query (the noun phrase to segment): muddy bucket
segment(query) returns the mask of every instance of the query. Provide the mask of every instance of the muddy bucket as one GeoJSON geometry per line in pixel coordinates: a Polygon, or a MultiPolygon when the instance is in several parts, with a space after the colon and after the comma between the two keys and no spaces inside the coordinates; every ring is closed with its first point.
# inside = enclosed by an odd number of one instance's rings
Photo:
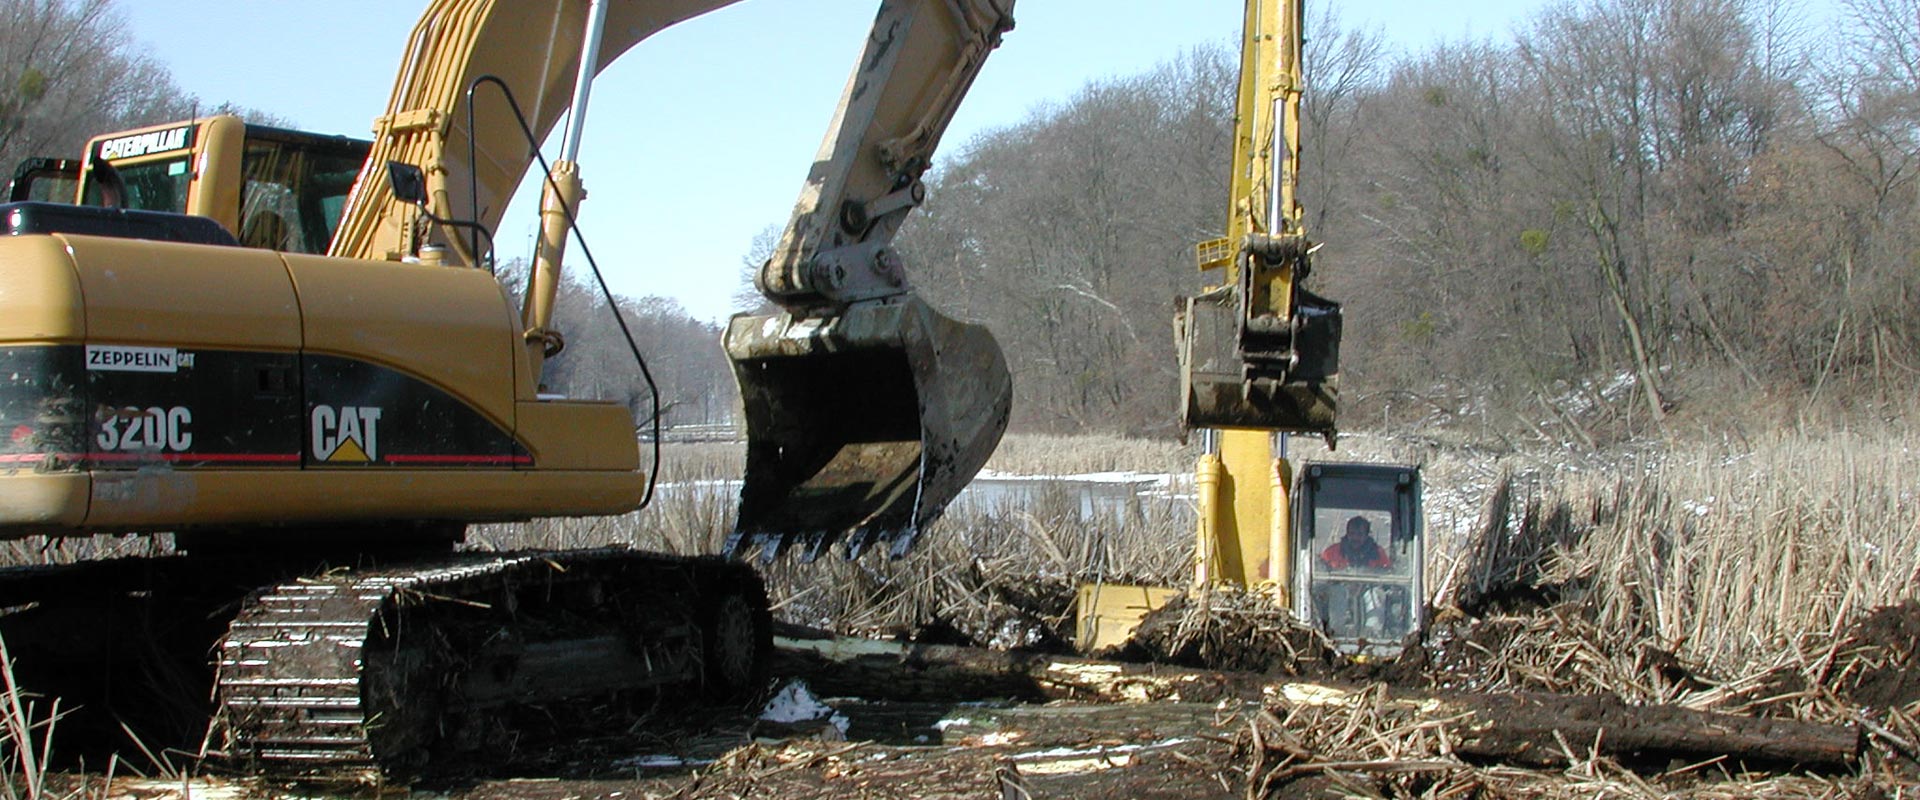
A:
{"type": "Polygon", "coordinates": [[[1188,428],[1248,429],[1331,435],[1337,428],[1338,388],[1338,352],[1341,330],[1340,306],[1302,291],[1294,320],[1248,337],[1242,330],[1244,313],[1234,292],[1220,290],[1185,300],[1175,316],[1181,369],[1180,410],[1183,423],[1188,428]]]}
{"type": "Polygon", "coordinates": [[[749,452],[737,523],[727,548],[736,557],[759,547],[769,561],[795,544],[809,560],[843,538],[850,558],[881,542],[896,556],[908,552],[921,529],[934,520],[991,455],[1007,425],[1011,394],[1010,375],[998,344],[984,327],[957,322],[936,312],[913,294],[854,304],[836,318],[797,319],[786,313],[734,317],[724,340],[743,399],[749,452]]]}

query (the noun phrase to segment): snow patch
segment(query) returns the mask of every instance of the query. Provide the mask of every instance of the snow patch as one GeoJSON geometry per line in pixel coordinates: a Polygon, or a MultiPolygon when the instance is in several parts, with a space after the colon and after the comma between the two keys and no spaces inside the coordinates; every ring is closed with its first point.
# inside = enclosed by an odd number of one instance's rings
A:
{"type": "Polygon", "coordinates": [[[647,754],[614,761],[613,766],[617,768],[642,768],[667,769],[688,766],[703,766],[715,763],[714,759],[687,759],[671,755],[657,754],[647,754]]]}
{"type": "Polygon", "coordinates": [[[1134,744],[1110,746],[1102,746],[1081,749],[1069,748],[1059,748],[1013,755],[1011,759],[1018,760],[1063,758],[1081,756],[1096,756],[1121,753],[1126,753],[1170,747],[1190,742],[1191,738],[1172,738],[1146,744],[1134,744]]]}
{"type": "Polygon", "coordinates": [[[767,704],[759,717],[760,720],[778,723],[798,723],[825,720],[845,735],[849,725],[849,719],[821,701],[801,679],[788,682],[767,704]]]}
{"type": "Polygon", "coordinates": [[[1705,517],[1711,512],[1717,497],[1709,496],[1697,501],[1689,499],[1681,501],[1681,506],[1683,510],[1697,517],[1705,517]]]}

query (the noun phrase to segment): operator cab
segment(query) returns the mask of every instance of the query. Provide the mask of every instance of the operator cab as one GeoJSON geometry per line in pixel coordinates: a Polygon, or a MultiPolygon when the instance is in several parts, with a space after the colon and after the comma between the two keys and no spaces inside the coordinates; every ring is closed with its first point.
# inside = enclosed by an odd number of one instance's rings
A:
{"type": "Polygon", "coordinates": [[[325,253],[340,222],[345,202],[372,146],[369,141],[248,124],[233,115],[216,116],[99,136],[89,141],[82,160],[28,159],[19,166],[9,190],[10,200],[49,200],[128,210],[192,215],[214,219],[245,246],[301,253],[325,253]]]}
{"type": "Polygon", "coordinates": [[[1408,635],[1420,630],[1424,621],[1424,552],[1420,475],[1417,467],[1378,464],[1308,463],[1298,474],[1293,497],[1297,571],[1295,607],[1301,615],[1322,629],[1343,652],[1388,657],[1397,654],[1408,635]]]}

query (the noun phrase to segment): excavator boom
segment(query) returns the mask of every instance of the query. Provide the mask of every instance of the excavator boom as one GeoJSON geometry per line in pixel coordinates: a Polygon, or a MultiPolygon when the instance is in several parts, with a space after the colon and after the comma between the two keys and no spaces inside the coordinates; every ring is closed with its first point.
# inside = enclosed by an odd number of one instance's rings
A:
{"type": "Polygon", "coordinates": [[[1221,274],[1222,284],[1183,302],[1175,324],[1180,336],[1182,421],[1189,427],[1334,434],[1336,428],[1338,351],[1341,329],[1340,306],[1304,290],[1299,283],[1309,274],[1314,246],[1307,238],[1297,194],[1300,157],[1300,101],[1303,88],[1303,4],[1297,0],[1248,0],[1246,7],[1226,235],[1196,247],[1198,269],[1221,274]]]}
{"type": "MultiPolygon", "coordinates": [[[[497,228],[508,202],[532,163],[531,148],[502,91],[484,77],[510,88],[536,140],[544,141],[572,102],[592,4],[584,0],[561,2],[505,2],[501,0],[434,0],[413,29],[385,113],[375,120],[373,148],[330,249],[330,255],[391,261],[414,253],[432,237],[449,236],[442,243],[459,249],[472,243],[425,225],[416,206],[395,197],[380,166],[392,161],[418,166],[425,172],[429,201],[425,209],[444,219],[470,221],[490,231],[497,228]]],[[[605,22],[593,74],[606,67],[644,39],[674,24],[732,4],[738,0],[604,0],[605,22]]]]}

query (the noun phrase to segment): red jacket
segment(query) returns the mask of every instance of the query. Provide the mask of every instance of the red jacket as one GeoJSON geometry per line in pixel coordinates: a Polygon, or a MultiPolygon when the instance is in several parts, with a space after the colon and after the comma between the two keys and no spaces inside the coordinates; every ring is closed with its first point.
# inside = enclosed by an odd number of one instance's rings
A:
{"type": "Polygon", "coordinates": [[[1319,556],[1322,562],[1332,569],[1346,569],[1353,566],[1368,568],[1386,568],[1392,564],[1387,553],[1369,538],[1366,542],[1367,557],[1359,560],[1357,564],[1351,562],[1345,554],[1342,543],[1338,541],[1324,549],[1319,556]]]}

